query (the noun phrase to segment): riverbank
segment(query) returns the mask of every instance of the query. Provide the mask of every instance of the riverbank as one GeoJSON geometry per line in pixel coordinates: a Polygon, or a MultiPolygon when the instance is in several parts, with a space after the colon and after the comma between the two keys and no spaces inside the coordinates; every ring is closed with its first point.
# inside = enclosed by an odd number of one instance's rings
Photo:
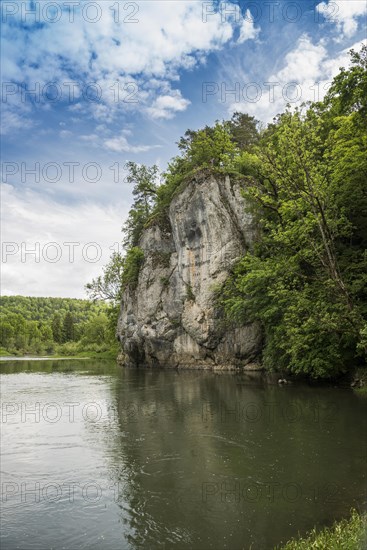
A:
{"type": "Polygon", "coordinates": [[[278,547],[278,550],[307,550],[311,548],[319,550],[341,549],[350,550],[361,550],[367,546],[367,514],[359,514],[356,510],[352,510],[352,514],[350,519],[345,519],[334,523],[332,527],[323,529],[319,532],[315,527],[305,538],[293,539],[284,546],[278,547]]]}
{"type": "MultiPolygon", "coordinates": [[[[284,370],[280,371],[273,371],[267,370],[258,363],[252,363],[243,367],[232,367],[227,365],[215,366],[203,366],[201,363],[196,366],[188,365],[181,365],[176,367],[160,365],[154,367],[150,367],[146,365],[139,365],[133,368],[152,370],[165,370],[213,372],[218,375],[231,373],[235,375],[244,375],[250,378],[254,378],[261,379],[265,384],[284,386],[305,384],[314,387],[331,386],[329,387],[351,388],[356,394],[367,397],[367,368],[358,367],[343,375],[333,378],[314,378],[304,375],[295,375],[284,370]]],[[[126,355],[120,350],[116,358],[117,364],[122,368],[131,368],[126,359],[126,355]]]]}
{"type": "MultiPolygon", "coordinates": [[[[277,385],[284,386],[296,384],[305,384],[315,386],[322,386],[326,385],[343,387],[346,388],[350,387],[359,396],[367,397],[367,369],[360,368],[356,369],[353,375],[346,376],[335,379],[326,380],[322,379],[316,380],[311,379],[305,376],[299,376],[289,375],[283,371],[281,372],[269,372],[257,365],[251,365],[242,369],[214,368],[210,369],[199,366],[195,369],[191,367],[182,367],[177,370],[200,371],[204,372],[210,370],[214,371],[218,375],[230,372],[234,374],[243,374],[251,378],[260,378],[265,382],[271,385],[277,385]]],[[[103,347],[96,346],[97,349],[87,349],[82,351],[78,351],[79,346],[73,344],[60,345],[54,354],[40,355],[42,354],[17,354],[9,353],[5,348],[0,348],[0,361],[15,360],[47,360],[70,359],[97,359],[116,360],[118,364],[122,367],[124,366],[124,355],[117,346],[107,349],[103,347]]],[[[155,369],[160,369],[165,370],[165,367],[155,367],[155,369]]]]}
{"type": "Polygon", "coordinates": [[[50,359],[54,360],[59,359],[114,359],[116,358],[116,350],[106,350],[98,352],[99,351],[88,350],[79,352],[75,352],[71,354],[63,353],[58,352],[54,354],[42,355],[33,354],[29,355],[17,354],[19,355],[12,354],[8,352],[2,348],[0,351],[0,360],[4,361],[7,360],[17,360],[46,359],[44,360],[50,359]]]}

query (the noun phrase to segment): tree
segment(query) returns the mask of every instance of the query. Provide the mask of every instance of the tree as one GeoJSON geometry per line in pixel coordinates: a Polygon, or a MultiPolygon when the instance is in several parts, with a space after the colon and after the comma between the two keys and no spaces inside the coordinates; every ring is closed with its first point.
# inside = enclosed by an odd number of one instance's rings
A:
{"type": "Polygon", "coordinates": [[[121,291],[124,261],[122,254],[118,252],[114,252],[111,256],[109,263],[103,268],[103,275],[96,278],[86,285],[86,290],[90,299],[95,300],[111,301],[113,303],[118,303],[121,298],[121,291]]]}
{"type": "Polygon", "coordinates": [[[344,85],[352,74],[355,88],[362,84],[366,76],[359,71],[359,82],[353,67],[334,82],[332,95],[326,98],[323,104],[310,105],[306,111],[287,112],[280,116],[264,135],[256,151],[259,161],[250,163],[247,173],[245,194],[261,228],[261,241],[239,263],[232,279],[228,282],[223,302],[230,319],[258,319],[263,326],[265,334],[264,363],[268,368],[282,368],[316,377],[329,377],[345,372],[365,347],[362,343],[365,332],[366,300],[366,257],[363,251],[367,239],[366,222],[366,129],[359,123],[363,104],[347,98],[351,107],[346,109],[336,82],[344,85]]]}
{"type": "Polygon", "coordinates": [[[257,129],[259,122],[254,117],[244,113],[235,112],[228,124],[232,139],[236,145],[241,151],[245,150],[249,150],[259,141],[259,133],[257,129]]]}
{"type": "Polygon", "coordinates": [[[360,53],[353,50],[350,51],[351,66],[347,69],[341,68],[339,73],[334,79],[325,99],[324,104],[331,112],[332,116],[348,115],[352,113],[358,113],[360,122],[366,124],[367,118],[367,45],[363,44],[360,53]]]}
{"type": "Polygon", "coordinates": [[[1,319],[0,322],[0,345],[5,348],[7,348],[11,346],[13,342],[14,334],[14,329],[11,323],[5,319],[1,319]]]}
{"type": "Polygon", "coordinates": [[[188,130],[178,143],[179,148],[183,154],[182,161],[176,161],[172,166],[179,169],[181,173],[185,172],[187,173],[194,169],[196,170],[204,168],[220,168],[224,170],[231,168],[231,164],[237,151],[235,143],[231,140],[231,135],[228,123],[217,121],[213,127],[206,126],[204,129],[196,131],[188,130]]]}
{"type": "Polygon", "coordinates": [[[60,314],[56,313],[53,317],[52,322],[52,328],[53,338],[56,343],[61,343],[63,339],[61,318],[60,314]]]}
{"type": "Polygon", "coordinates": [[[68,342],[74,340],[74,320],[72,315],[70,311],[66,313],[66,314],[63,321],[63,329],[62,333],[64,342],[68,342]]]}
{"type": "Polygon", "coordinates": [[[119,252],[114,252],[108,263],[103,269],[103,274],[94,279],[84,287],[92,300],[102,300],[111,302],[113,308],[117,308],[121,300],[123,285],[136,279],[140,265],[140,250],[138,246],[141,235],[146,224],[152,214],[157,203],[159,171],[156,165],[150,167],[132,162],[127,162],[128,172],[127,181],[134,185],[133,191],[134,201],[122,230],[125,235],[124,244],[127,250],[126,257],[119,252]]]}
{"type": "Polygon", "coordinates": [[[133,191],[134,201],[129,213],[128,218],[123,227],[123,231],[125,235],[125,239],[124,243],[126,247],[132,246],[137,246],[145,224],[152,212],[155,204],[155,200],[157,196],[157,186],[159,175],[159,171],[156,165],[150,167],[132,162],[128,162],[127,165],[129,172],[126,181],[134,185],[133,191]]]}
{"type": "Polygon", "coordinates": [[[111,334],[109,324],[109,319],[105,313],[100,313],[93,316],[89,319],[85,325],[84,330],[83,344],[96,344],[100,345],[109,341],[111,334]]]}

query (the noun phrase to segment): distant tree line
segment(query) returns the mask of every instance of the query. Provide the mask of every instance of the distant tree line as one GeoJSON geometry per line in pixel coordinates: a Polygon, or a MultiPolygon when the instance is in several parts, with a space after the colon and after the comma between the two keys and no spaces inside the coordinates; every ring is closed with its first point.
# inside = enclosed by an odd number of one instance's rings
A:
{"type": "Polygon", "coordinates": [[[87,352],[106,352],[110,349],[115,351],[116,346],[114,341],[115,321],[111,322],[108,306],[102,302],[92,302],[88,300],[83,300],[63,298],[46,298],[15,296],[2,296],[0,300],[1,313],[0,324],[0,347],[3,355],[10,354],[20,355],[27,354],[35,354],[39,355],[50,354],[72,355],[87,352]]]}

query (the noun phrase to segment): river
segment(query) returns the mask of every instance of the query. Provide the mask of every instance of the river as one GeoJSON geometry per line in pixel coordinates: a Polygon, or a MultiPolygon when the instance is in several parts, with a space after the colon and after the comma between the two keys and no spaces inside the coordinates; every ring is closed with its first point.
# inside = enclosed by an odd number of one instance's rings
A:
{"type": "Polygon", "coordinates": [[[258,376],[193,371],[134,370],[117,368],[113,361],[91,360],[9,361],[1,361],[2,433],[2,523],[1,550],[124,549],[266,550],[314,527],[327,525],[349,514],[350,507],[366,510],[366,439],[367,400],[345,388],[265,385],[258,376]]]}

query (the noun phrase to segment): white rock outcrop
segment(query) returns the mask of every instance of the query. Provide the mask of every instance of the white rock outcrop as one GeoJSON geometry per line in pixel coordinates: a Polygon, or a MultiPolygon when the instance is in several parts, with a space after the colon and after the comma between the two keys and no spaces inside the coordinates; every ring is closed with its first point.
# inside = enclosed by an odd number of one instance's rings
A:
{"type": "Polygon", "coordinates": [[[137,287],[133,290],[126,289],[123,297],[117,333],[123,349],[123,363],[129,366],[211,368],[256,368],[258,355],[261,347],[261,330],[253,323],[230,330],[223,321],[222,315],[215,303],[215,294],[227,278],[233,265],[253,243],[256,236],[256,229],[251,215],[246,212],[244,200],[238,183],[233,183],[228,176],[223,177],[202,173],[193,178],[172,200],[169,212],[171,230],[163,230],[157,224],[145,230],[139,245],[144,252],[144,262],[140,272],[137,287]]]}

